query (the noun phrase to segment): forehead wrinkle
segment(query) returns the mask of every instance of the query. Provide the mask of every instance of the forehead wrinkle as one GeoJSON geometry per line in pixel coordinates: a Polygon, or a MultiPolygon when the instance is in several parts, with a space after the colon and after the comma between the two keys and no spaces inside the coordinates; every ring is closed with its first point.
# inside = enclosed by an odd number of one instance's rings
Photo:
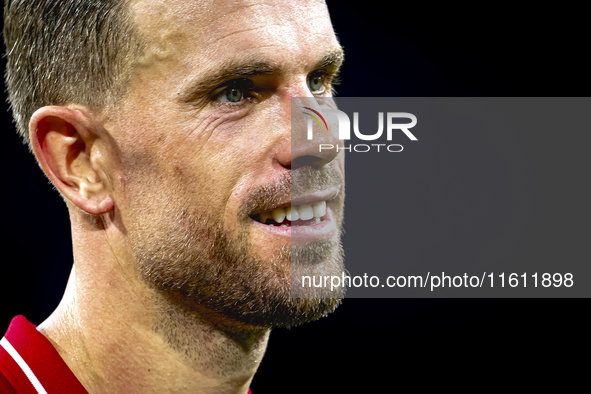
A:
{"type": "MultiPolygon", "coordinates": [[[[245,22],[245,19],[256,24],[270,15],[276,16],[278,13],[256,11],[248,12],[256,7],[265,8],[285,7],[285,4],[274,3],[270,4],[264,3],[241,4],[249,1],[245,0],[187,0],[183,1],[167,0],[137,0],[132,2],[132,13],[137,24],[146,36],[156,35],[152,38],[161,38],[173,32],[186,33],[188,26],[192,29],[198,28],[198,36],[211,36],[211,29],[221,24],[226,26],[230,21],[221,22],[225,17],[233,21],[245,22]],[[247,19],[239,13],[249,12],[247,19]],[[161,34],[162,30],[166,34],[161,34]]],[[[295,8],[294,5],[288,8],[295,8]]]]}
{"type": "MultiPolygon", "coordinates": [[[[249,13],[250,22],[255,22],[254,17],[259,23],[261,18],[266,20],[270,16],[275,18],[282,15],[287,16],[291,19],[299,15],[310,15],[310,10],[317,5],[321,5],[324,11],[328,11],[325,0],[260,1],[254,2],[250,0],[183,0],[179,1],[171,0],[134,0],[131,7],[134,18],[140,27],[146,27],[151,30],[163,27],[182,30],[185,23],[195,27],[199,27],[202,33],[206,33],[211,26],[218,24],[221,19],[229,17],[233,19],[237,17],[243,22],[245,15],[233,15],[247,10],[254,10],[249,13]],[[282,12],[264,11],[273,8],[285,9],[289,12],[282,12]]],[[[319,19],[324,15],[317,15],[319,19]]]]}
{"type": "Polygon", "coordinates": [[[269,35],[270,41],[279,40],[278,44],[289,44],[285,40],[303,43],[311,37],[299,37],[301,33],[311,36],[317,35],[312,26],[318,26],[317,19],[326,20],[319,25],[330,20],[324,0],[266,2],[209,0],[191,1],[158,0],[154,1],[140,0],[133,2],[133,12],[136,23],[150,43],[151,47],[167,54],[172,51],[184,52],[193,50],[196,43],[200,50],[210,52],[210,55],[217,56],[215,44],[229,37],[260,29],[260,33],[247,35],[236,40],[235,44],[242,48],[253,38],[252,43],[260,42],[263,37],[257,34],[269,35]],[[309,12],[315,5],[322,5],[323,12],[309,12]],[[279,34],[275,31],[264,31],[278,25],[283,32],[279,34]],[[240,29],[233,32],[227,32],[233,28],[240,29]],[[307,19],[300,20],[305,15],[307,19]],[[185,41],[184,45],[179,41],[185,41]]]}
{"type": "MultiPolygon", "coordinates": [[[[293,31],[293,25],[288,23],[273,23],[269,22],[264,25],[261,25],[251,28],[235,31],[219,37],[212,37],[215,39],[206,46],[215,45],[219,45],[222,41],[238,34],[259,30],[261,34],[267,33],[268,29],[279,26],[285,30],[289,30],[293,31]]],[[[279,37],[281,34],[278,35],[276,29],[273,34],[274,34],[274,39],[279,42],[275,45],[284,45],[286,42],[280,42],[279,37]]]]}
{"type": "Polygon", "coordinates": [[[209,44],[211,45],[218,42],[230,37],[236,34],[244,33],[247,32],[260,29],[267,27],[268,26],[256,26],[258,27],[249,28],[242,30],[232,32],[226,35],[220,37],[216,39],[216,42],[209,44]]]}
{"type": "Polygon", "coordinates": [[[258,3],[246,4],[242,6],[240,6],[232,10],[228,11],[224,11],[222,16],[225,17],[244,10],[249,8],[253,8],[257,6],[264,6],[271,7],[275,5],[273,5],[262,2],[263,3],[258,3]]]}
{"type": "Polygon", "coordinates": [[[232,5],[233,9],[227,10],[221,5],[211,13],[212,17],[208,19],[204,28],[208,33],[208,45],[239,33],[255,30],[259,30],[261,35],[271,30],[270,36],[274,40],[289,40],[300,43],[306,41],[307,37],[301,37],[301,33],[308,33],[315,30],[314,27],[329,26],[332,33],[332,26],[326,21],[331,21],[324,1],[307,0],[309,1],[296,0],[298,1],[279,1],[256,3],[245,5],[232,5]],[[234,27],[241,29],[234,32],[226,32],[234,27]],[[322,5],[322,11],[318,13],[317,5],[322,5]],[[280,30],[272,29],[278,26],[280,30]],[[247,25],[249,29],[244,29],[247,25]]]}
{"type": "MultiPolygon", "coordinates": [[[[276,0],[260,1],[253,2],[252,0],[230,0],[225,2],[231,4],[233,8],[229,10],[224,8],[224,1],[216,0],[209,0],[215,2],[215,6],[207,7],[208,12],[214,12],[213,16],[208,23],[217,23],[219,19],[226,17],[234,17],[236,13],[251,9],[256,13],[253,15],[258,17],[265,16],[259,13],[267,8],[286,8],[290,10],[290,14],[297,12],[310,7],[310,4],[315,5],[322,5],[326,8],[325,0],[309,0],[305,1],[301,0],[281,1],[276,0]],[[260,10],[255,10],[255,8],[259,8],[260,10]],[[243,3],[238,5],[235,3],[243,3]]],[[[244,16],[238,16],[242,18],[244,16]]]]}

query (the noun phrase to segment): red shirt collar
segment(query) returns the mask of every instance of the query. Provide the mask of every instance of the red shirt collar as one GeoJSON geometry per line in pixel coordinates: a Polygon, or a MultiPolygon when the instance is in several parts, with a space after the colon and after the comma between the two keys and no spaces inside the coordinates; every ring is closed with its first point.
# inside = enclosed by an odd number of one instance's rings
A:
{"type": "Polygon", "coordinates": [[[49,340],[44,335],[37,331],[36,326],[31,323],[23,316],[17,316],[12,321],[4,337],[0,343],[0,371],[11,385],[17,394],[58,393],[89,394],[71,371],[49,340]]]}
{"type": "MultiPolygon", "coordinates": [[[[0,393],[31,394],[45,393],[50,394],[64,393],[73,394],[89,394],[71,371],[49,340],[37,330],[35,325],[31,323],[23,316],[17,316],[12,320],[7,332],[0,342],[0,393]],[[8,391],[7,383],[11,385],[14,391],[8,391]]],[[[248,394],[252,394],[249,388],[248,394]]]]}

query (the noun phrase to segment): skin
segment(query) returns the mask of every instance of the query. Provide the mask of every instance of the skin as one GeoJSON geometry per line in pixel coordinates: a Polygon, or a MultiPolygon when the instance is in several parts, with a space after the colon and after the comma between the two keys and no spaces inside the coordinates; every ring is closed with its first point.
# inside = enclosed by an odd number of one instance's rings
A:
{"type": "Polygon", "coordinates": [[[331,133],[315,128],[315,143],[302,139],[293,144],[291,121],[305,126],[307,119],[299,111],[292,113],[292,97],[330,97],[330,77],[340,65],[342,55],[323,1],[135,1],[132,11],[142,34],[149,40],[148,50],[135,64],[127,95],[115,105],[97,111],[76,105],[43,107],[31,119],[30,134],[34,152],[47,176],[67,199],[73,235],[74,265],[64,298],[53,315],[39,327],[90,393],[136,392],[149,393],[246,393],[265,351],[271,327],[313,321],[336,308],[340,294],[328,299],[290,299],[290,273],[340,274],[342,270],[338,231],[322,242],[301,243],[295,238],[277,236],[255,225],[250,218],[253,209],[284,204],[299,195],[331,187],[336,193],[328,203],[338,230],[342,223],[344,188],[344,158],[333,151],[318,153],[318,142],[339,144],[331,133]],[[249,77],[252,87],[238,105],[224,101],[229,80],[217,81],[212,89],[211,73],[225,68],[231,59],[249,63],[264,60],[270,67],[265,74],[249,77]],[[329,55],[332,64],[323,68],[324,88],[312,91],[309,82],[321,60],[329,55]],[[300,188],[290,182],[300,175],[300,188]],[[210,249],[224,255],[217,260],[210,249]]]}

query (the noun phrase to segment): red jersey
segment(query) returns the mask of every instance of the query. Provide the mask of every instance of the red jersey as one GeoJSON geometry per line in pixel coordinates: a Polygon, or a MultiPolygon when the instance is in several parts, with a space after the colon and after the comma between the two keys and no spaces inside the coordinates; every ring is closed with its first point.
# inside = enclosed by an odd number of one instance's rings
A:
{"type": "Polygon", "coordinates": [[[59,393],[88,394],[84,388],[60,356],[49,340],[42,334],[23,316],[17,316],[12,321],[4,337],[0,341],[0,394],[46,394],[59,393]]]}
{"type": "MultiPolygon", "coordinates": [[[[36,325],[31,324],[24,316],[17,316],[12,321],[5,335],[0,341],[0,394],[89,394],[71,371],[48,339],[36,329],[36,325]]],[[[249,388],[248,394],[252,394],[249,388]]]]}

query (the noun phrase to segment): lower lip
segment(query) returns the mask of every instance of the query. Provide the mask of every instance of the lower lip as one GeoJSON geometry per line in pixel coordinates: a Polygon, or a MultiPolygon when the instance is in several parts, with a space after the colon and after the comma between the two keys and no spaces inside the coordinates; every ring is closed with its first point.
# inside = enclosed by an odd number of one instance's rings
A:
{"type": "Polygon", "coordinates": [[[274,235],[291,238],[292,244],[303,244],[326,240],[334,236],[337,231],[335,220],[331,209],[327,207],[327,212],[320,223],[312,226],[285,227],[265,225],[257,221],[253,220],[254,225],[274,235]]]}

